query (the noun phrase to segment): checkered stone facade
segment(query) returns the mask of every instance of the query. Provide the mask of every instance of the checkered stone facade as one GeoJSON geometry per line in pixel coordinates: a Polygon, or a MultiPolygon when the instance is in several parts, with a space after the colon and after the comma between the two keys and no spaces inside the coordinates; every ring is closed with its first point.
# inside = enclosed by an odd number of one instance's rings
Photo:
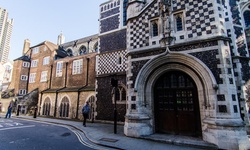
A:
{"type": "MultiPolygon", "coordinates": [[[[218,25],[218,21],[215,20],[215,14],[214,10],[215,5],[213,1],[211,0],[174,0],[173,3],[173,11],[184,10],[186,11],[184,19],[185,31],[185,33],[179,34],[174,35],[176,39],[176,41],[186,39],[190,39],[203,36],[207,36],[211,35],[216,34],[219,29],[217,23],[218,25]]],[[[223,25],[221,25],[222,29],[223,25]]]]}
{"type": "Polygon", "coordinates": [[[127,33],[128,41],[130,41],[129,45],[128,43],[128,48],[131,49],[141,48],[142,47],[149,46],[150,30],[149,25],[145,21],[151,18],[158,17],[159,15],[159,11],[158,4],[156,1],[151,4],[151,5],[141,16],[133,20],[129,23],[127,28],[128,32],[127,33]]]}
{"type": "MultiPolygon", "coordinates": [[[[214,6],[219,6],[222,4],[216,4],[211,0],[173,0],[172,3],[173,3],[172,8],[173,14],[171,24],[173,33],[172,34],[175,38],[176,43],[182,42],[187,39],[190,40],[203,37],[211,37],[217,34],[217,35],[222,34],[226,34],[226,30],[224,27],[224,22],[216,19],[216,13],[221,11],[219,10],[215,10],[214,6]],[[185,13],[184,15],[184,30],[180,32],[175,32],[175,24],[173,20],[175,13],[181,12],[185,13]],[[217,23],[220,22],[220,24],[217,23]]],[[[128,49],[136,49],[149,46],[151,45],[150,40],[152,38],[150,34],[151,33],[150,28],[150,20],[157,18],[161,20],[159,8],[159,4],[160,0],[151,2],[150,6],[142,12],[138,17],[130,19],[128,25],[127,31],[128,45],[128,49]]],[[[160,25],[159,21],[159,32],[161,32],[160,25]]]]}
{"type": "Polygon", "coordinates": [[[97,75],[106,74],[108,74],[120,72],[125,72],[127,67],[126,61],[127,61],[126,55],[126,51],[125,50],[123,51],[117,51],[109,53],[99,54],[101,55],[97,56],[97,75]],[[121,64],[118,64],[119,58],[120,56],[121,58],[121,64]]]}

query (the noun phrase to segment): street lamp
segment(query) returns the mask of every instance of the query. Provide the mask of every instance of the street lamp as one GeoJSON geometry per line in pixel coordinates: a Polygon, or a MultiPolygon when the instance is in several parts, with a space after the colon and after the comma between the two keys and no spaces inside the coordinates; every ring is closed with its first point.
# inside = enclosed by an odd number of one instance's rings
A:
{"type": "MultiPolygon", "coordinates": [[[[116,99],[114,99],[115,104],[114,105],[114,132],[116,135],[117,131],[117,112],[116,99]]],[[[116,89],[118,86],[118,80],[113,77],[111,79],[111,84],[114,89],[114,95],[116,93],[116,89]]]]}

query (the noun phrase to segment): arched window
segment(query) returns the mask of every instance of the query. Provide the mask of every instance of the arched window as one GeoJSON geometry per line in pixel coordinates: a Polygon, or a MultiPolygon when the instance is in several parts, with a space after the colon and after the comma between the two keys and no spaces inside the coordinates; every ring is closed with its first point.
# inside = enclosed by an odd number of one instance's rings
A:
{"type": "Polygon", "coordinates": [[[179,13],[174,15],[175,21],[176,31],[182,31],[183,29],[183,13],[179,13]]]}
{"type": "Polygon", "coordinates": [[[48,98],[46,98],[43,105],[43,110],[42,115],[44,115],[49,116],[50,114],[50,110],[51,106],[50,99],[48,98]]]}
{"type": "Polygon", "coordinates": [[[117,88],[113,88],[112,93],[112,101],[114,104],[116,99],[116,103],[119,104],[126,104],[127,95],[125,87],[121,85],[117,85],[119,86],[117,88]]]}
{"type": "Polygon", "coordinates": [[[243,13],[243,14],[245,22],[245,26],[248,27],[250,27],[250,10],[249,12],[248,10],[243,13]]]}
{"type": "Polygon", "coordinates": [[[93,48],[94,50],[94,52],[98,52],[98,42],[96,42],[93,48]]]}
{"type": "Polygon", "coordinates": [[[61,102],[60,107],[60,114],[59,112],[60,117],[64,117],[65,118],[69,117],[69,101],[67,97],[64,97],[61,102]]]}
{"type": "Polygon", "coordinates": [[[73,56],[73,51],[71,49],[67,49],[67,53],[69,56],[73,56]]]}
{"type": "Polygon", "coordinates": [[[122,56],[118,56],[117,63],[119,65],[123,64],[122,63],[122,56]]]}
{"type": "Polygon", "coordinates": [[[96,113],[96,105],[95,96],[91,96],[87,101],[89,102],[90,109],[89,116],[89,121],[90,119],[93,123],[94,122],[96,114],[95,111],[96,113]]]}
{"type": "Polygon", "coordinates": [[[87,53],[87,50],[85,46],[81,46],[79,50],[79,55],[82,55],[87,53]]]}
{"type": "Polygon", "coordinates": [[[152,26],[152,35],[153,37],[158,36],[158,23],[155,19],[154,22],[153,20],[151,24],[152,26]]]}

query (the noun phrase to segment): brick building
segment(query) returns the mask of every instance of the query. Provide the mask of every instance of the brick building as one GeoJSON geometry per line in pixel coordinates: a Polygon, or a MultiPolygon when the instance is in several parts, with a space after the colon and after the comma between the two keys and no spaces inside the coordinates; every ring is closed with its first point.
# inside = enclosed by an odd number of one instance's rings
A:
{"type": "Polygon", "coordinates": [[[27,113],[27,109],[32,109],[29,107],[33,106],[37,106],[36,105],[38,101],[38,93],[48,88],[48,83],[47,78],[43,78],[46,76],[50,73],[50,67],[52,63],[54,58],[55,52],[56,51],[58,46],[48,41],[45,41],[39,44],[32,47],[30,47],[30,42],[29,40],[25,40],[23,50],[23,56],[20,57],[14,60],[13,70],[12,81],[9,87],[9,89],[14,89],[15,100],[16,100],[21,107],[21,112],[23,113],[27,113]]]}
{"type": "Polygon", "coordinates": [[[59,47],[57,51],[56,49],[57,54],[50,67],[50,71],[51,75],[46,77],[48,77],[48,88],[40,92],[38,106],[40,115],[48,116],[52,116],[60,118],[82,119],[81,110],[82,107],[86,101],[90,101],[91,111],[89,118],[94,119],[96,114],[95,91],[95,72],[96,54],[98,47],[97,35],[90,36],[80,39],[62,44],[59,47]]]}

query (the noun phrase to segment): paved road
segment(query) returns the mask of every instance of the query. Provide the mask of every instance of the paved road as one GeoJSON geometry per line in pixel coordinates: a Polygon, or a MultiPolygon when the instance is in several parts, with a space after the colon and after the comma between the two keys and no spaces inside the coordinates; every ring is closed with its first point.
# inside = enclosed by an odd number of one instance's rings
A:
{"type": "Polygon", "coordinates": [[[58,125],[44,123],[28,121],[24,120],[12,119],[14,118],[8,119],[0,118],[0,149],[3,150],[60,150],[79,150],[102,149],[90,144],[85,142],[83,134],[75,130],[58,125]]]}

